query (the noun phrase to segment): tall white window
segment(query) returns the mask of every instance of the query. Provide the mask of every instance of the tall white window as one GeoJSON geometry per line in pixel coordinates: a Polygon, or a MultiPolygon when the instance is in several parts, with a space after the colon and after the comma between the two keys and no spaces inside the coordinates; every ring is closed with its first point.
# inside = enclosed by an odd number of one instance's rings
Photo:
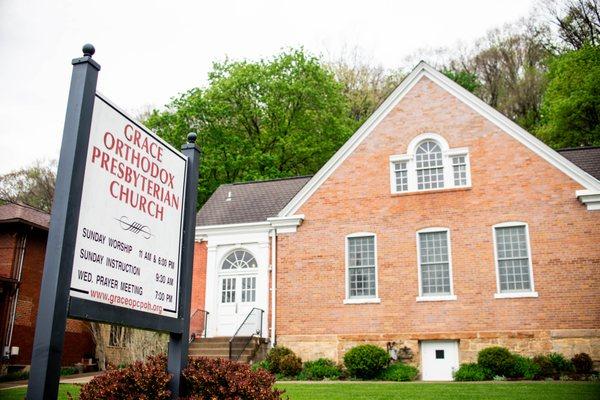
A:
{"type": "Polygon", "coordinates": [[[453,295],[451,257],[449,231],[447,228],[429,228],[421,231],[417,232],[417,236],[420,295],[418,300],[453,300],[457,298],[453,295]]]}
{"type": "Polygon", "coordinates": [[[444,188],[444,171],[442,159],[442,152],[440,146],[434,140],[426,140],[417,147],[415,158],[416,162],[417,182],[417,186],[418,190],[427,189],[444,188]]]}
{"type": "Polygon", "coordinates": [[[467,185],[467,174],[466,155],[460,155],[452,157],[453,175],[454,185],[458,187],[467,185]]]}
{"type": "Polygon", "coordinates": [[[410,143],[406,154],[390,156],[390,181],[392,193],[407,193],[420,191],[449,189],[461,187],[471,187],[469,152],[467,148],[450,148],[446,140],[438,134],[424,134],[416,137],[410,143]]]}
{"type": "Polygon", "coordinates": [[[408,179],[407,162],[397,161],[399,162],[394,162],[395,186],[397,192],[403,192],[408,190],[408,179]]]}
{"type": "Polygon", "coordinates": [[[494,234],[497,282],[498,290],[496,297],[536,297],[537,295],[534,290],[528,228],[526,224],[518,222],[499,224],[494,227],[494,234]]]}
{"type": "Polygon", "coordinates": [[[369,302],[378,302],[377,295],[377,282],[376,239],[374,234],[350,234],[346,239],[347,288],[346,299],[346,303],[369,302]]]}

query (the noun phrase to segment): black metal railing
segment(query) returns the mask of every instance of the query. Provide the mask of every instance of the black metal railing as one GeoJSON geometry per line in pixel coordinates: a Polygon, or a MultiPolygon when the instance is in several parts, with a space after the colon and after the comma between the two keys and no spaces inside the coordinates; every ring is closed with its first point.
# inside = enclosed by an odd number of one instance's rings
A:
{"type": "Polygon", "coordinates": [[[262,330],[264,310],[256,308],[253,308],[247,315],[229,342],[229,359],[235,361],[239,360],[244,351],[252,341],[253,337],[262,337],[262,330]]]}
{"type": "Polygon", "coordinates": [[[207,325],[209,313],[208,311],[200,309],[196,309],[190,318],[190,343],[199,337],[205,338],[207,334],[207,325]]]}

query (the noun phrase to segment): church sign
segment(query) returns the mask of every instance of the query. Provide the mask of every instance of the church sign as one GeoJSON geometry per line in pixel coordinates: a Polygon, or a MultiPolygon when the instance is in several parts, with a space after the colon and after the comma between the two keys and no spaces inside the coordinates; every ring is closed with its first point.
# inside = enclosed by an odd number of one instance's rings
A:
{"type": "Polygon", "coordinates": [[[187,364],[189,341],[189,328],[199,157],[195,134],[190,133],[185,144],[178,151],[95,91],[100,66],[92,57],[95,51],[92,45],[84,45],[84,56],[73,60],[73,67],[45,257],[27,395],[27,400],[52,400],[57,398],[67,318],[114,324],[169,333],[167,371],[172,377],[169,383],[172,400],[180,394],[181,372],[187,364]]]}
{"type": "Polygon", "coordinates": [[[96,94],[94,104],[81,199],[81,204],[69,296],[148,313],[174,318],[178,316],[178,284],[181,254],[184,189],[186,185],[186,158],[158,137],[131,119],[102,96],[96,94]]]}

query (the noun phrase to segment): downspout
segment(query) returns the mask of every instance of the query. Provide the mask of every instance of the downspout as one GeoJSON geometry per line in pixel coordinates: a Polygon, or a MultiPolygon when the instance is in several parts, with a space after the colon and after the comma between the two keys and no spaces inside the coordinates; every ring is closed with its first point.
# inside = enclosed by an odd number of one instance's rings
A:
{"type": "Polygon", "coordinates": [[[276,250],[277,240],[277,230],[272,228],[271,235],[271,337],[270,341],[272,346],[274,347],[276,342],[276,278],[277,254],[276,250]]]}
{"type": "Polygon", "coordinates": [[[11,315],[9,319],[9,328],[7,332],[7,346],[8,352],[7,356],[10,357],[12,344],[12,338],[16,316],[16,309],[18,301],[19,291],[19,287],[21,282],[22,270],[24,261],[25,251],[27,239],[27,233],[24,233],[20,241],[21,242],[19,246],[18,251],[17,269],[15,278],[16,278],[18,282],[16,291],[12,301],[12,306],[11,315]]]}

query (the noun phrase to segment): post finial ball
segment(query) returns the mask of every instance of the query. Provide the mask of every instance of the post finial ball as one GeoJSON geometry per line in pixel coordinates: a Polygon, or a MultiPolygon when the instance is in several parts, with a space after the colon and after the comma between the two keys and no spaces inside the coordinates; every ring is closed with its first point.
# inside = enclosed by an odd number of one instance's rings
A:
{"type": "Polygon", "coordinates": [[[93,45],[88,43],[82,47],[82,49],[84,56],[93,56],[95,52],[95,49],[93,45]]]}
{"type": "Polygon", "coordinates": [[[195,143],[197,138],[197,134],[194,132],[190,132],[187,137],[188,143],[195,143]]]}

